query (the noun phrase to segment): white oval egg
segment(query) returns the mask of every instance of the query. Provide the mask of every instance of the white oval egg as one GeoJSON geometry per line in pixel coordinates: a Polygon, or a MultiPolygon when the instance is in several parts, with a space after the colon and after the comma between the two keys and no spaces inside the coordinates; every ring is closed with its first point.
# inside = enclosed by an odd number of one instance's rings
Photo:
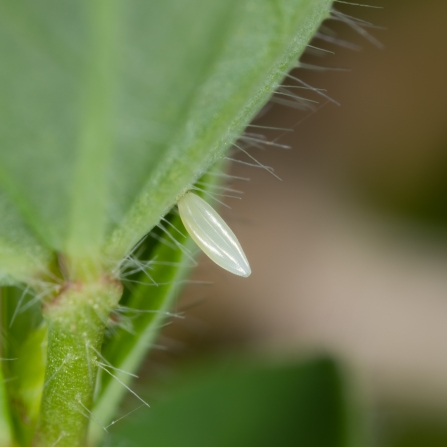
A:
{"type": "Polygon", "coordinates": [[[246,257],[234,233],[212,207],[204,200],[192,192],[188,192],[178,200],[178,208],[181,219],[186,229],[192,238],[208,257],[220,266],[230,272],[240,276],[247,277],[252,273],[246,257]]]}

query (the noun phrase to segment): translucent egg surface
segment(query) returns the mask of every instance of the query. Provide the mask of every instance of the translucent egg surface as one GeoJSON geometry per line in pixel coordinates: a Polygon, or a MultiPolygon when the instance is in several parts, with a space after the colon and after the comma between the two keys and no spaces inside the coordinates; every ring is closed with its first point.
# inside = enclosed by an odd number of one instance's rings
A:
{"type": "Polygon", "coordinates": [[[181,219],[186,229],[192,238],[208,257],[220,266],[230,272],[240,276],[247,277],[252,273],[246,257],[234,233],[212,207],[204,200],[194,193],[188,192],[178,202],[178,206],[181,219]]]}

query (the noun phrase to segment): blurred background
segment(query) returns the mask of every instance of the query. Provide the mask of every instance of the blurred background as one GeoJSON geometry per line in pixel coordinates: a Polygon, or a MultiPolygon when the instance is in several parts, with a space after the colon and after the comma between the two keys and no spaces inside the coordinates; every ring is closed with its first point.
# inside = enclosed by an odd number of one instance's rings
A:
{"type": "Polygon", "coordinates": [[[172,322],[159,341],[165,350],[150,357],[145,370],[150,377],[166,377],[167,370],[176,375],[179,366],[206,355],[235,350],[279,357],[329,354],[340,361],[352,383],[357,399],[367,412],[369,428],[378,446],[447,446],[447,28],[447,2],[443,0],[382,0],[368,3],[385,8],[378,9],[336,4],[337,10],[385,28],[368,30],[384,47],[378,48],[341,21],[329,21],[324,24],[351,48],[317,39],[311,43],[336,54],[313,50],[300,60],[307,66],[291,73],[314,87],[323,88],[340,106],[298,89],[299,94],[320,101],[314,113],[272,103],[253,125],[294,129],[290,132],[252,128],[248,131],[264,134],[267,139],[292,148],[271,147],[264,151],[254,148],[249,152],[265,165],[272,166],[282,182],[264,170],[233,163],[230,174],[250,178],[250,182],[233,182],[231,186],[244,192],[242,200],[225,200],[232,208],[221,212],[240,239],[254,271],[248,280],[230,275],[202,256],[192,279],[213,283],[209,286],[188,285],[181,298],[178,309],[186,309],[186,318],[172,322]],[[337,69],[309,69],[308,64],[337,69]]]}

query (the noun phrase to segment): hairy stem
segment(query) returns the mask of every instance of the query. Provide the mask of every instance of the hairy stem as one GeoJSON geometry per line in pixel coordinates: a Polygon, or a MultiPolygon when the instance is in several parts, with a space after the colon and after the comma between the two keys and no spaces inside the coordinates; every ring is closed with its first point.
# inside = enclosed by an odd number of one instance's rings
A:
{"type": "Polygon", "coordinates": [[[121,284],[112,278],[104,277],[97,281],[84,283],[71,282],[67,284],[63,291],[43,310],[48,323],[48,340],[47,363],[40,415],[33,446],[40,447],[56,445],[60,447],[80,447],[85,445],[85,439],[91,414],[90,414],[95,386],[101,347],[107,320],[110,312],[117,304],[122,291],[121,284]]]}

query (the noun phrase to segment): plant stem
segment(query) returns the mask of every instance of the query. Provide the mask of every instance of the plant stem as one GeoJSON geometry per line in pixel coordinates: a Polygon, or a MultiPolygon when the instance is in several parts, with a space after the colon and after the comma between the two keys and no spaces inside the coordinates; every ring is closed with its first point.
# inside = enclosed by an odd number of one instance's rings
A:
{"type": "Polygon", "coordinates": [[[85,439],[91,416],[90,412],[92,405],[101,347],[107,320],[110,312],[117,304],[122,292],[122,285],[113,278],[104,277],[97,281],[84,283],[74,282],[68,283],[62,292],[44,308],[44,315],[48,322],[48,344],[46,372],[39,420],[33,444],[36,447],[47,447],[55,445],[59,447],[80,447],[85,445],[85,439]]]}

